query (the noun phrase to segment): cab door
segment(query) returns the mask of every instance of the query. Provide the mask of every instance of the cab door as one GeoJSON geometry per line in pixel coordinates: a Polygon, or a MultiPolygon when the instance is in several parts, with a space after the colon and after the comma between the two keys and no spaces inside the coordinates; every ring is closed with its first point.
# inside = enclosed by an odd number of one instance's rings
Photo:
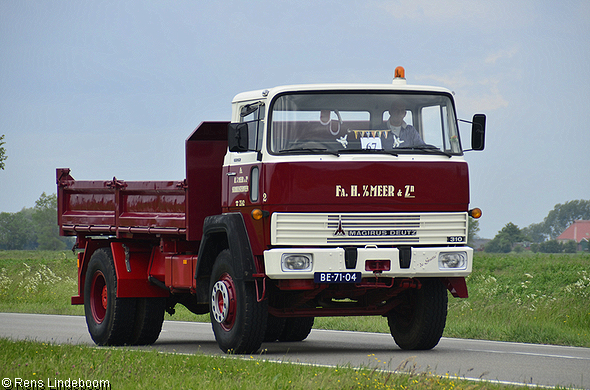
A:
{"type": "Polygon", "coordinates": [[[262,190],[260,181],[261,163],[257,160],[258,152],[230,152],[230,163],[227,167],[226,177],[228,194],[227,195],[229,211],[241,211],[245,208],[250,208],[261,205],[261,195],[262,190]]]}
{"type": "Polygon", "coordinates": [[[261,181],[263,165],[261,159],[262,136],[264,121],[264,104],[258,100],[254,102],[245,102],[238,110],[245,116],[240,115],[242,122],[247,125],[248,133],[248,141],[247,150],[239,151],[229,151],[225,161],[224,176],[227,202],[225,206],[228,212],[240,212],[243,216],[251,241],[253,251],[261,251],[264,240],[264,225],[265,221],[255,220],[251,217],[252,210],[262,208],[264,189],[261,181]],[[253,240],[254,236],[258,239],[253,240]]]}

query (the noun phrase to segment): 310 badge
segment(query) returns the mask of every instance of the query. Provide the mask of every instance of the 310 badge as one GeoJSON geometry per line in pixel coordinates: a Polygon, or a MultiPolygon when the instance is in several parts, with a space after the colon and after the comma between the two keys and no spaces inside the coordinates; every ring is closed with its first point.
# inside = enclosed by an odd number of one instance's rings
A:
{"type": "Polygon", "coordinates": [[[465,237],[463,236],[451,236],[447,237],[447,242],[452,243],[464,243],[465,241],[465,237]]]}

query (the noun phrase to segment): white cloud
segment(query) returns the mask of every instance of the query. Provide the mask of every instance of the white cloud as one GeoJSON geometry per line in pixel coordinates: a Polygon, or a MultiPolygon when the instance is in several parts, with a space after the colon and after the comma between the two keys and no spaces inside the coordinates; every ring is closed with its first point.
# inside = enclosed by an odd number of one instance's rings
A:
{"type": "Polygon", "coordinates": [[[419,20],[423,22],[447,22],[450,20],[473,20],[473,21],[489,19],[491,15],[497,14],[497,6],[494,2],[479,0],[459,0],[449,1],[425,0],[386,0],[384,1],[377,1],[376,5],[389,13],[393,17],[398,19],[419,20]]]}
{"type": "Polygon", "coordinates": [[[469,31],[506,32],[510,33],[515,30],[521,31],[525,30],[538,21],[539,15],[539,4],[534,0],[454,0],[450,1],[432,0],[373,0],[372,6],[383,11],[396,20],[408,21],[414,24],[424,26],[427,31],[434,31],[433,28],[442,28],[448,31],[469,31]]]}
{"type": "Polygon", "coordinates": [[[461,103],[460,108],[465,112],[487,112],[508,106],[509,103],[501,91],[501,84],[503,80],[499,77],[493,78],[489,77],[481,79],[474,78],[465,71],[458,71],[451,75],[427,75],[417,76],[416,79],[437,85],[442,85],[456,92],[461,103]]]}
{"type": "Polygon", "coordinates": [[[496,64],[497,61],[501,59],[509,59],[515,56],[519,51],[516,46],[511,47],[513,48],[501,49],[493,53],[490,53],[486,58],[484,62],[487,64],[496,64]]]}

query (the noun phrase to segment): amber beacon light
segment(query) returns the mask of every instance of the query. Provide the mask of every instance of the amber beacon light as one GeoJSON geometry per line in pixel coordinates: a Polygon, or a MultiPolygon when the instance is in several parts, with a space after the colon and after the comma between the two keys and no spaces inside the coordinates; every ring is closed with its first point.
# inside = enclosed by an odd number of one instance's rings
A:
{"type": "Polygon", "coordinates": [[[405,71],[404,67],[400,66],[399,66],[395,68],[394,74],[394,78],[405,78],[405,71]]]}

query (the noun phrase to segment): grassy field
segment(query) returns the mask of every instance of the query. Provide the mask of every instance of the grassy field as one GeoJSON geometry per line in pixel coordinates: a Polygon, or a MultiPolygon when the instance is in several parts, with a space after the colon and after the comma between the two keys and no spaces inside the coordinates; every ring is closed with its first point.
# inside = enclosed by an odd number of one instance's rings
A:
{"type": "MultiPolygon", "coordinates": [[[[590,347],[590,254],[562,254],[558,255],[525,253],[501,255],[476,253],[472,275],[468,278],[469,298],[463,299],[449,298],[449,311],[445,333],[446,337],[471,338],[590,347]]],[[[76,260],[71,251],[57,252],[33,251],[0,251],[0,311],[57,314],[83,315],[83,306],[70,306],[70,297],[77,293],[76,260]]],[[[364,331],[388,333],[387,321],[381,317],[331,317],[316,319],[315,328],[364,331]]],[[[197,321],[209,321],[208,315],[196,316],[178,304],[175,316],[166,315],[166,319],[197,321]]]]}
{"type": "MultiPolygon", "coordinates": [[[[110,388],[125,389],[153,388],[286,389],[330,389],[334,388],[369,389],[502,389],[511,387],[487,382],[476,383],[450,378],[416,373],[410,361],[406,367],[384,367],[388,370],[399,369],[407,374],[395,375],[375,369],[381,364],[360,370],[344,367],[313,367],[265,362],[257,359],[243,359],[195,355],[187,356],[124,348],[95,348],[67,345],[54,345],[24,341],[14,342],[0,339],[0,374],[10,379],[36,381],[46,388],[57,385],[55,381],[80,380],[99,385],[101,380],[109,380],[110,388]]],[[[590,347],[590,256],[586,254],[568,255],[516,254],[495,255],[477,253],[475,259],[474,271],[467,281],[470,295],[468,299],[449,298],[449,311],[445,336],[454,337],[569,345],[590,347]]],[[[83,315],[83,306],[70,306],[70,297],[76,294],[76,260],[71,252],[15,251],[0,251],[0,312],[18,312],[83,315]]],[[[384,332],[389,332],[385,319],[378,317],[316,318],[315,328],[384,332]]],[[[198,317],[179,306],[176,314],[166,319],[208,321],[208,315],[198,317]]]]}

